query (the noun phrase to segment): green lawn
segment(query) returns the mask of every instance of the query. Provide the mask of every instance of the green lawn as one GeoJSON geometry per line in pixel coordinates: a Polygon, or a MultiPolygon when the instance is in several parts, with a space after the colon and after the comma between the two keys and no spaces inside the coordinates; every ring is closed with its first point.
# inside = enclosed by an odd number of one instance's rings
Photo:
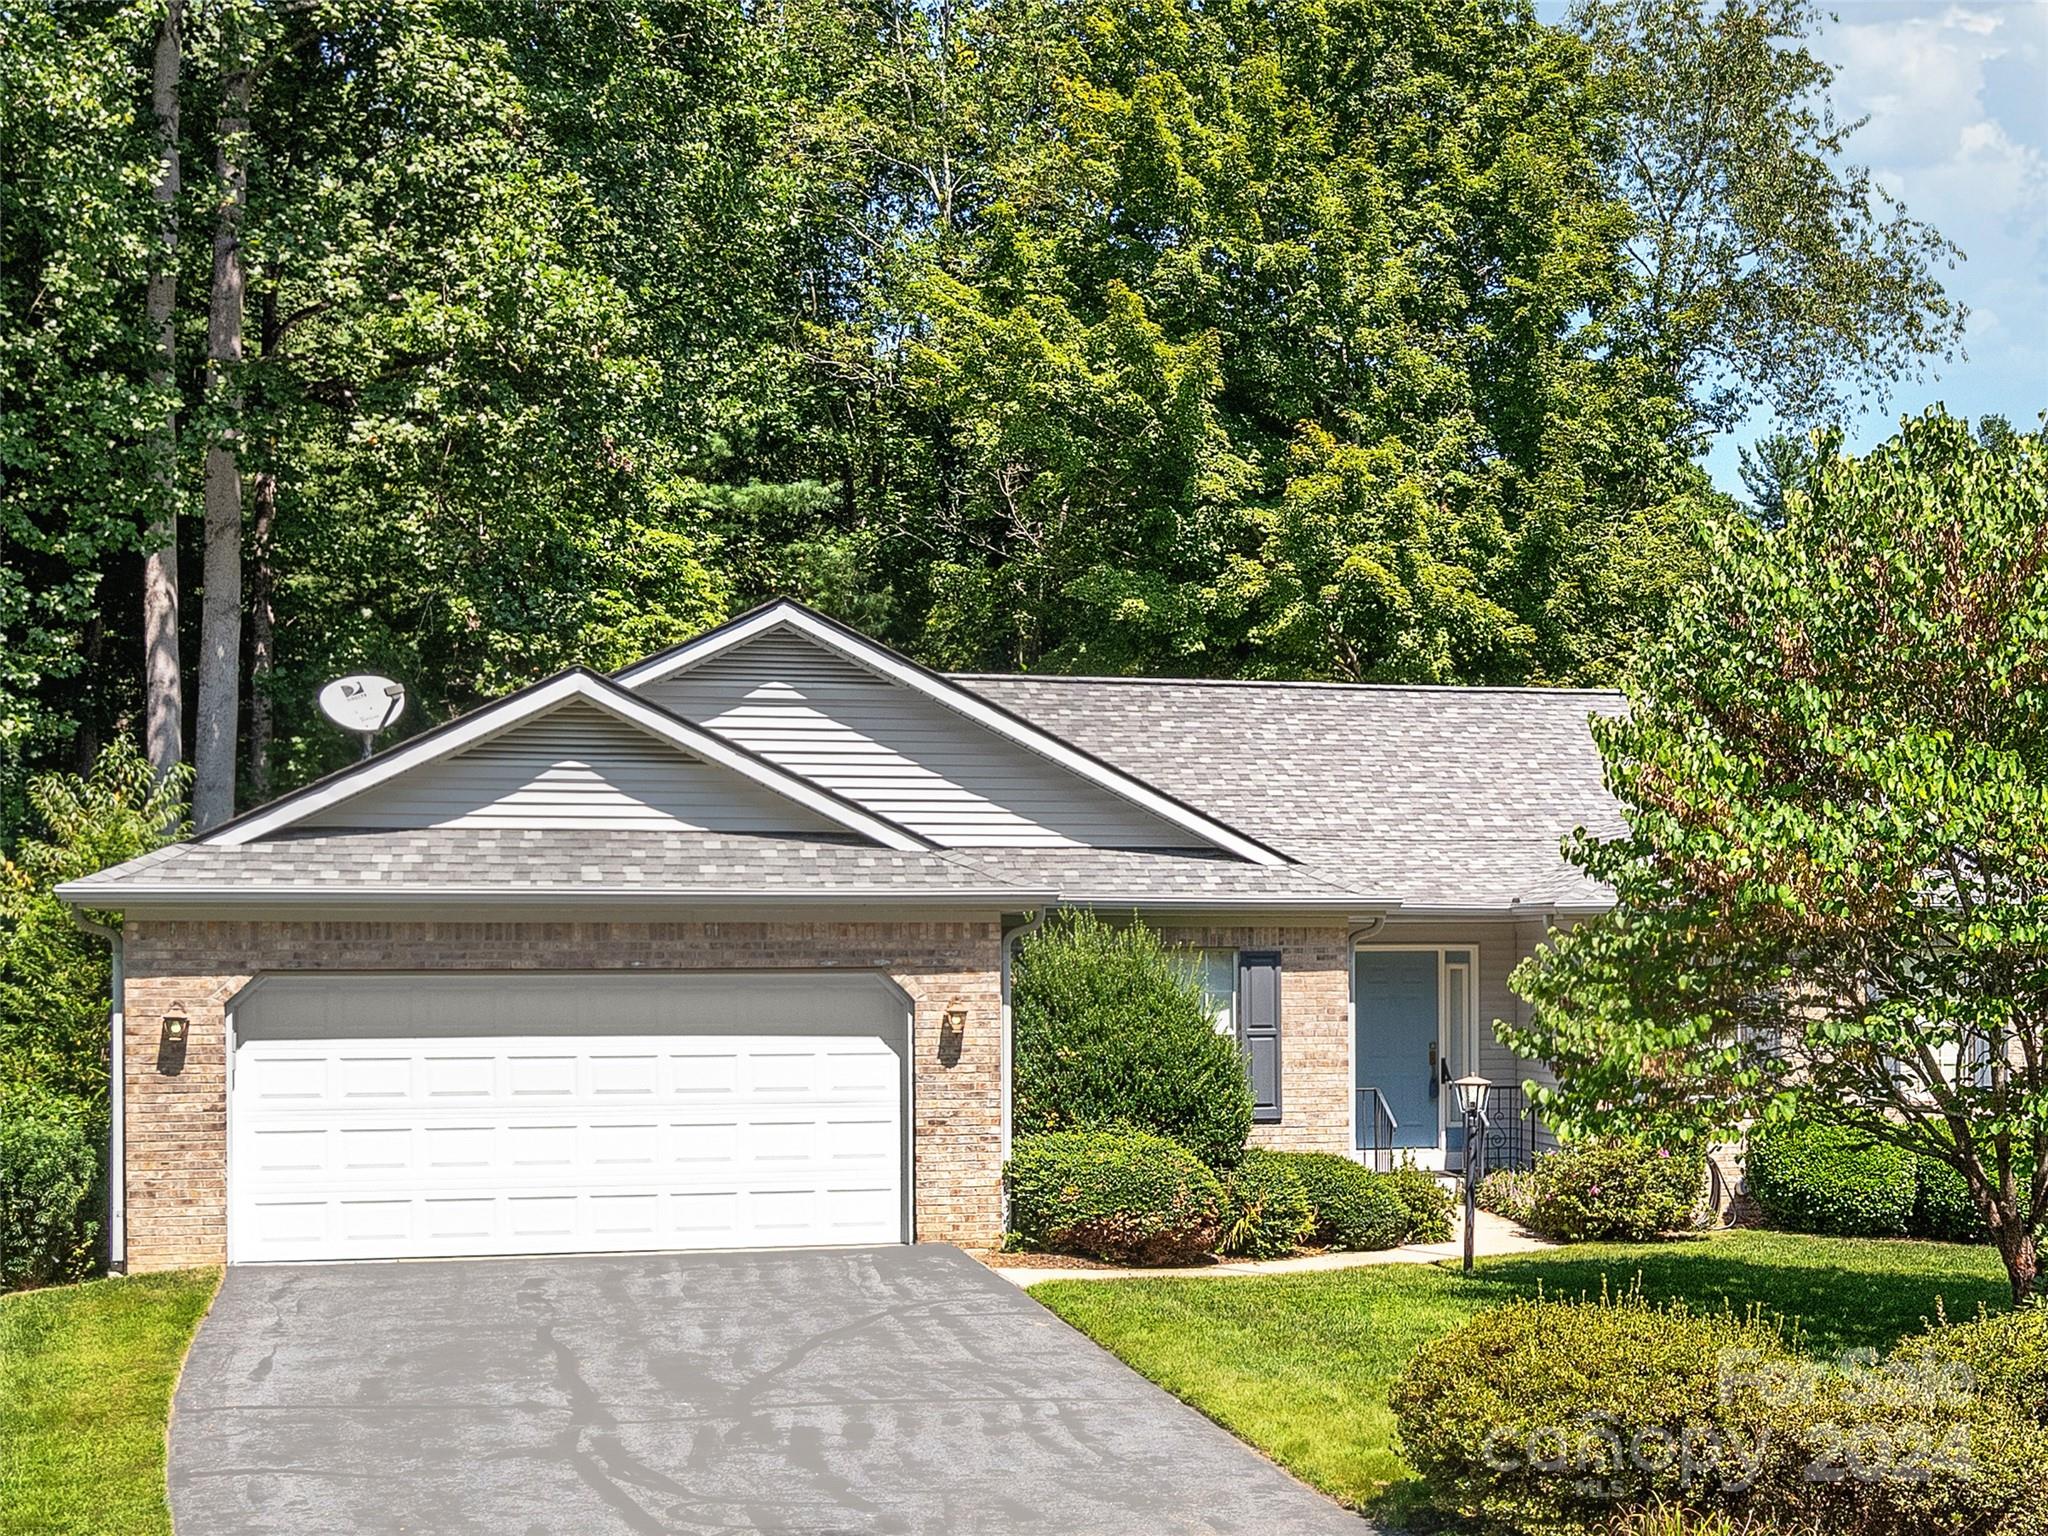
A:
{"type": "Polygon", "coordinates": [[[1060,1281],[1033,1286],[1031,1295],[1144,1373],[1327,1493],[1395,1520],[1416,1509],[1418,1486],[1398,1456],[1386,1391],[1412,1350],[1487,1306],[1539,1291],[1554,1297],[1626,1290],[1638,1277],[1651,1299],[1683,1298],[1697,1308],[1760,1306],[1796,1322],[1805,1348],[1888,1347],[1945,1303],[1951,1317],[1974,1316],[1979,1303],[2002,1310],[2010,1293],[1993,1250],[1916,1242],[1831,1239],[1742,1231],[1638,1245],[1590,1245],[1484,1261],[1470,1281],[1451,1268],[1396,1264],[1271,1278],[1060,1281]]]}
{"type": "Polygon", "coordinates": [[[164,1477],[165,1433],[170,1398],[191,1336],[210,1303],[220,1275],[213,1269],[87,1283],[0,1297],[0,1536],[85,1536],[170,1536],[164,1477]]]}

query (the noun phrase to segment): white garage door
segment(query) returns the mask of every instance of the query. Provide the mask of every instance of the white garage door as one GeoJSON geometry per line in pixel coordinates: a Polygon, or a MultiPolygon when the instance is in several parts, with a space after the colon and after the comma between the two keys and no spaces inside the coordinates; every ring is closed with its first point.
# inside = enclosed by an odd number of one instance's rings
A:
{"type": "Polygon", "coordinates": [[[233,1007],[236,1048],[230,1093],[229,1252],[239,1262],[903,1242],[907,1234],[905,1113],[907,1005],[888,983],[873,975],[549,974],[543,975],[299,975],[262,978],[233,1007]]]}

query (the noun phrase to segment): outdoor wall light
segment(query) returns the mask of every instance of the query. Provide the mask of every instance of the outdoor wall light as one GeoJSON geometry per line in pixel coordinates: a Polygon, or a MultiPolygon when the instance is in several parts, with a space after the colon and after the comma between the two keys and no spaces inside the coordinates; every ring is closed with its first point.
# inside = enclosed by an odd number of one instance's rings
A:
{"type": "Polygon", "coordinates": [[[163,1046],[174,1047],[183,1044],[186,1038],[189,1022],[185,1013],[181,1010],[175,1010],[164,1015],[161,1021],[161,1038],[163,1046]]]}
{"type": "Polygon", "coordinates": [[[956,1064],[962,1053],[967,1010],[963,1003],[956,1002],[948,1004],[942,1013],[938,1044],[939,1058],[942,1064],[948,1066],[956,1064]]]}

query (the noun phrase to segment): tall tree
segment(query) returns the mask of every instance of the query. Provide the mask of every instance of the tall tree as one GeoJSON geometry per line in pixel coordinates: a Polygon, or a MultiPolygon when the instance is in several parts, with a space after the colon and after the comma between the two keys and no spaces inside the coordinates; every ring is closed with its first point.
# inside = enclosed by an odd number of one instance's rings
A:
{"type": "Polygon", "coordinates": [[[243,586],[242,379],[245,288],[243,237],[247,205],[251,95],[256,65],[247,21],[230,10],[223,18],[223,59],[220,75],[220,103],[215,135],[215,202],[211,278],[208,291],[206,397],[208,421],[203,483],[204,527],[203,582],[192,813],[195,827],[203,832],[234,815],[238,768],[243,586]]]}
{"type": "Polygon", "coordinates": [[[144,728],[146,757],[158,775],[166,775],[183,760],[183,696],[179,630],[178,510],[181,493],[177,454],[176,308],[181,184],[180,106],[183,0],[165,0],[153,51],[151,99],[159,166],[150,193],[158,215],[158,234],[149,271],[146,309],[157,352],[149,383],[160,398],[163,415],[154,443],[158,507],[146,533],[143,580],[144,728]]]}
{"type": "Polygon", "coordinates": [[[1570,859],[1616,894],[1615,911],[1553,939],[1515,973],[1515,988],[1535,1005],[1530,1025],[1500,1029],[1517,1051],[1553,1066],[1559,1086],[1543,1095],[1546,1119],[1592,1129],[1731,1133],[1756,1118],[1836,1125],[1945,1163],[1961,1174],[1992,1232],[2018,1301],[2036,1288],[2048,1218],[2048,476],[2048,445],[2038,433],[1985,446],[1959,420],[1929,414],[1859,462],[1828,454],[1777,530],[1738,512],[1710,526],[1704,580],[1678,604],[1669,633],[1648,649],[1625,716],[1593,724],[1609,779],[1628,816],[1625,836],[1577,840],[1570,859]]]}
{"type": "Polygon", "coordinates": [[[1590,44],[1612,116],[1610,176],[1637,221],[1628,249],[1639,280],[1614,329],[1635,338],[1660,373],[1675,383],[1701,428],[1723,431],[1759,404],[1796,426],[1820,426],[1877,399],[1933,356],[1950,357],[1960,341],[1966,310],[1946,295],[1936,273],[1962,254],[1933,228],[1912,218],[1865,168],[1846,162],[1856,123],[1837,119],[1827,96],[1836,70],[1810,47],[1823,16],[1814,0],[1577,0],[1572,17],[1590,44]]]}

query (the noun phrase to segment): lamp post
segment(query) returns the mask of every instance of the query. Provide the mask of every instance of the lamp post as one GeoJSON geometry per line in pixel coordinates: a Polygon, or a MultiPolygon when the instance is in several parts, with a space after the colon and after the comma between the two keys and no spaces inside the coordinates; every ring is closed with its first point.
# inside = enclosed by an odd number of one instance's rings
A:
{"type": "Polygon", "coordinates": [[[1476,1185],[1475,1166],[1477,1161],[1478,1127],[1483,1122],[1486,1106],[1493,1084],[1483,1076],[1470,1075],[1455,1079],[1453,1084],[1464,1125],[1464,1201],[1463,1272],[1469,1275],[1473,1268],[1476,1219],[1476,1185]]]}

